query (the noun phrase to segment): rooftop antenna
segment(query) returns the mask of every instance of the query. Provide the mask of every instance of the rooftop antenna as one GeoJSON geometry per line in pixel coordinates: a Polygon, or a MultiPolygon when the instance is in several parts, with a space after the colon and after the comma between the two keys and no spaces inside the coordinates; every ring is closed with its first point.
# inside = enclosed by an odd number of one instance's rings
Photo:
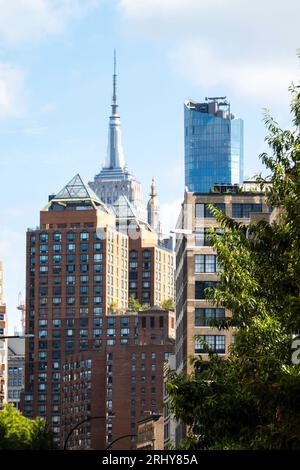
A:
{"type": "Polygon", "coordinates": [[[116,49],[114,49],[114,65],[113,84],[113,88],[112,107],[112,113],[113,115],[117,114],[117,109],[118,105],[117,104],[117,97],[116,92],[117,86],[117,82],[116,63],[116,49]]]}

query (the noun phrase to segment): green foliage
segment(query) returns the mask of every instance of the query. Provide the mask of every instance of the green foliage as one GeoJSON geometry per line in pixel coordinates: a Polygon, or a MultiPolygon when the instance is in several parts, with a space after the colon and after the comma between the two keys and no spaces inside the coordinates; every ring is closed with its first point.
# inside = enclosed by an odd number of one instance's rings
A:
{"type": "Polygon", "coordinates": [[[201,357],[193,360],[195,372],[190,376],[179,375],[170,372],[168,389],[175,417],[188,427],[189,433],[182,445],[186,448],[209,449],[300,449],[300,367],[291,362],[293,333],[300,330],[300,152],[300,94],[298,88],[291,86],[292,99],[291,110],[294,117],[292,130],[282,130],[267,112],[264,117],[268,133],[266,140],[272,150],[272,155],[262,154],[261,158],[270,174],[266,177],[258,176],[257,180],[267,192],[268,201],[277,213],[276,222],[258,221],[247,227],[233,220],[212,206],[210,209],[214,214],[220,226],[225,229],[225,235],[221,237],[214,233],[210,233],[221,267],[219,287],[206,293],[214,304],[224,306],[232,311],[232,317],[219,324],[220,328],[236,327],[234,348],[226,361],[211,353],[209,361],[203,361],[201,357]]]}
{"type": "Polygon", "coordinates": [[[131,296],[130,295],[128,302],[128,306],[136,312],[140,311],[142,309],[142,305],[140,304],[138,300],[131,296]]]}
{"type": "Polygon", "coordinates": [[[7,404],[0,412],[0,450],[51,450],[56,448],[52,437],[52,433],[48,431],[46,423],[42,418],[38,417],[34,420],[30,420],[24,416],[11,404],[7,404]]]}
{"type": "Polygon", "coordinates": [[[175,303],[173,298],[169,298],[162,302],[161,307],[166,310],[169,310],[174,311],[175,309],[175,303]]]}

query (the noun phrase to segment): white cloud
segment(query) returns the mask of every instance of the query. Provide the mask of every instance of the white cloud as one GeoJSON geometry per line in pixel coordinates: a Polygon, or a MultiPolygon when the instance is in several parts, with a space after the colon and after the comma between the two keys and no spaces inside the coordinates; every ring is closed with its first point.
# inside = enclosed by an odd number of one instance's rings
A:
{"type": "Polygon", "coordinates": [[[27,41],[39,39],[45,35],[61,33],[65,28],[69,21],[80,16],[91,9],[96,8],[99,4],[101,0],[0,0],[0,39],[3,43],[14,45],[23,43],[27,41]]]}
{"type": "Polygon", "coordinates": [[[287,0],[283,2],[275,2],[271,0],[253,0],[246,5],[242,0],[118,0],[124,25],[131,34],[139,34],[152,39],[166,40],[170,45],[170,58],[178,73],[206,90],[215,86],[228,90],[236,95],[258,100],[265,99],[264,103],[268,103],[286,91],[291,81],[300,74],[297,65],[296,50],[299,45],[299,28],[300,4],[298,0],[287,0]]]}
{"type": "Polygon", "coordinates": [[[5,63],[0,63],[0,118],[15,117],[19,117],[23,115],[26,107],[26,102],[24,88],[25,73],[21,68],[5,63]]]}
{"type": "Polygon", "coordinates": [[[297,81],[299,74],[299,69],[297,61],[279,59],[277,62],[262,61],[259,57],[255,60],[242,57],[238,60],[234,60],[229,57],[224,57],[217,51],[210,47],[206,47],[201,44],[195,43],[186,43],[171,54],[171,60],[177,72],[197,85],[205,92],[209,89],[216,88],[223,92],[230,93],[231,97],[242,96],[251,100],[258,99],[262,106],[266,106],[288,94],[288,88],[292,80],[297,81]]]}

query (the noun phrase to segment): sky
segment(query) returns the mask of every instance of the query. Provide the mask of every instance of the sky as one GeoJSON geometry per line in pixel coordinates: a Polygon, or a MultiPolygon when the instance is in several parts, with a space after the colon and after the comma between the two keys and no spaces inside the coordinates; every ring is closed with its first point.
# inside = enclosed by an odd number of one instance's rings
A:
{"type": "Polygon", "coordinates": [[[261,109],[268,108],[283,128],[291,128],[288,87],[292,81],[298,82],[300,63],[295,50],[300,47],[299,19],[300,15],[300,0],[275,1],[271,0],[254,0],[247,2],[230,0],[0,0],[0,259],[4,260],[5,298],[8,307],[10,331],[19,326],[20,315],[16,308],[19,292],[25,293],[25,241],[26,229],[39,225],[39,211],[46,204],[49,193],[57,193],[78,171],[85,181],[90,181],[101,168],[106,156],[108,122],[112,90],[113,48],[117,49],[118,91],[125,157],[128,166],[142,183],[145,203],[149,193],[152,176],[156,177],[164,231],[174,227],[184,190],[183,104],[188,98],[201,101],[207,96],[228,96],[233,114],[244,119],[245,133],[245,177],[251,177],[262,169],[258,156],[266,148],[264,142],[265,132],[261,109]]]}

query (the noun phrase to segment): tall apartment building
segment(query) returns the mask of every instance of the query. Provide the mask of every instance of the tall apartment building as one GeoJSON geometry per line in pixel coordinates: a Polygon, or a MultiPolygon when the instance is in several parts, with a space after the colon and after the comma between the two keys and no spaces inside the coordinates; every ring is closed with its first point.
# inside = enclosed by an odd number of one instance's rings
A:
{"type": "Polygon", "coordinates": [[[7,339],[1,339],[1,336],[7,335],[7,320],[6,307],[4,302],[3,291],[3,264],[0,260],[0,407],[2,406],[3,402],[7,402],[7,339]]]}
{"type": "Polygon", "coordinates": [[[176,243],[176,297],[177,301],[176,312],[177,329],[176,336],[176,369],[180,371],[191,372],[191,367],[188,360],[189,356],[199,354],[203,355],[203,346],[195,339],[195,335],[203,337],[214,351],[223,355],[227,354],[232,341],[232,331],[220,331],[216,328],[208,326],[210,319],[219,318],[230,315],[230,312],[221,307],[218,308],[205,298],[204,290],[208,287],[214,287],[218,280],[218,265],[217,256],[210,245],[207,235],[210,226],[216,231],[221,232],[208,206],[211,203],[231,217],[240,222],[248,224],[252,214],[262,217],[269,212],[269,207],[266,202],[266,198],[256,187],[256,191],[246,186],[220,186],[215,187],[215,192],[205,194],[186,192],[177,227],[191,232],[178,235],[176,243]]]}
{"type": "Polygon", "coordinates": [[[61,443],[65,442],[69,433],[71,433],[66,445],[66,449],[104,449],[110,445],[113,450],[136,449],[137,424],[143,418],[162,413],[163,405],[163,375],[164,363],[174,351],[175,343],[175,313],[155,308],[137,313],[129,311],[104,317],[101,322],[102,336],[101,350],[82,352],[65,358],[62,369],[61,386],[62,407],[61,426],[61,443]],[[72,430],[77,424],[83,422],[76,429],[72,430]]]}
{"type": "Polygon", "coordinates": [[[185,184],[189,191],[208,193],[215,184],[235,184],[242,183],[243,179],[243,123],[242,119],[236,119],[231,113],[230,104],[225,97],[206,98],[206,102],[200,103],[189,100],[184,104],[185,148],[185,184]]]}
{"type": "MultiPolygon", "coordinates": [[[[208,205],[213,204],[229,216],[242,223],[249,224],[250,220],[269,217],[269,209],[265,195],[259,192],[258,186],[248,182],[243,185],[219,185],[214,188],[214,192],[207,194],[185,192],[184,200],[178,221],[177,228],[182,230],[183,234],[178,234],[176,244],[176,371],[188,373],[192,372],[192,367],[189,361],[189,357],[201,354],[203,359],[208,359],[208,355],[204,351],[203,343],[199,339],[205,340],[212,351],[226,358],[233,340],[234,332],[230,330],[223,330],[210,326],[210,320],[231,316],[231,312],[221,306],[216,306],[205,297],[205,288],[216,286],[218,279],[218,263],[217,256],[207,236],[208,230],[211,228],[223,235],[215,219],[209,209],[208,205]]],[[[175,434],[175,441],[178,446],[184,434],[184,428],[177,423],[175,434]]]]}
{"type": "Polygon", "coordinates": [[[45,417],[53,427],[57,442],[60,435],[61,397],[60,374],[66,355],[77,354],[87,350],[98,351],[101,346],[101,327],[102,317],[114,309],[127,307],[128,297],[128,279],[127,275],[128,253],[128,236],[115,230],[115,217],[98,198],[89,187],[84,184],[78,174],[55,196],[51,196],[49,202],[40,212],[40,225],[38,229],[27,231],[26,332],[35,336],[26,340],[26,377],[22,408],[25,414],[30,417],[40,415],[45,417]]]}
{"type": "Polygon", "coordinates": [[[13,404],[18,410],[20,407],[20,393],[24,390],[25,378],[25,338],[9,338],[8,341],[7,369],[8,372],[7,377],[7,402],[13,404]]]}

